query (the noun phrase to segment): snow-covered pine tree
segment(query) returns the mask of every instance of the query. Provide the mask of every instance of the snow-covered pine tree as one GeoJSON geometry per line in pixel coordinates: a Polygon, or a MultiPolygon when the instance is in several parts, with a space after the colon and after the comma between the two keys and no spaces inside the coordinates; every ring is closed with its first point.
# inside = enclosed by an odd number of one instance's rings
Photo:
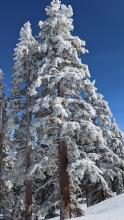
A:
{"type": "MultiPolygon", "coordinates": [[[[46,213],[61,200],[61,204],[60,206],[62,218],[67,218],[74,214],[78,215],[79,209],[76,195],[79,190],[79,180],[84,177],[86,172],[90,172],[90,178],[94,178],[95,180],[100,182],[107,195],[109,190],[100,170],[95,164],[86,157],[86,155],[81,156],[80,151],[84,151],[84,145],[89,144],[89,148],[92,142],[99,141],[96,146],[101,144],[105,145],[101,130],[94,125],[92,119],[95,115],[95,111],[92,106],[82,99],[81,92],[83,83],[88,81],[89,74],[87,66],[81,63],[78,54],[87,52],[85,48],[85,42],[80,40],[78,37],[74,37],[70,34],[73,29],[71,16],[73,14],[71,6],[67,7],[65,5],[61,5],[61,1],[52,1],[51,6],[46,8],[48,19],[44,22],[39,22],[40,26],[42,30],[39,35],[41,39],[38,52],[42,54],[42,58],[38,63],[38,76],[31,89],[31,94],[34,96],[41,91],[39,99],[33,109],[35,113],[35,127],[38,133],[39,142],[46,157],[48,157],[48,162],[43,169],[46,176],[45,183],[44,185],[47,186],[47,196],[42,190],[41,195],[45,194],[42,207],[44,214],[46,213]],[[58,192],[60,192],[61,195],[59,199],[58,192]]],[[[41,189],[45,187],[42,185],[41,189]]]]}
{"type": "Polygon", "coordinates": [[[5,149],[3,143],[4,136],[3,138],[4,133],[3,131],[5,116],[5,100],[3,92],[3,73],[1,69],[0,70],[0,213],[2,213],[2,211],[5,211],[5,201],[6,197],[5,199],[6,192],[5,181],[3,177],[3,174],[5,170],[4,170],[6,165],[5,164],[5,149]]]}
{"type": "MultiPolygon", "coordinates": [[[[109,180],[112,191],[117,193],[118,194],[122,193],[124,190],[124,169],[120,160],[119,159],[117,163],[117,159],[113,158],[116,163],[116,167],[113,162],[113,167],[112,171],[108,166],[108,172],[105,173],[107,174],[106,176],[109,180]]],[[[111,136],[110,134],[107,140],[107,143],[110,149],[112,149],[115,154],[120,158],[123,160],[124,160],[124,143],[122,135],[120,130],[115,120],[115,119],[112,118],[110,130],[111,132],[111,136]]]]}
{"type": "Polygon", "coordinates": [[[12,178],[13,172],[12,174],[13,166],[13,158],[11,154],[8,138],[7,134],[8,130],[8,123],[7,104],[7,98],[5,97],[4,90],[4,82],[3,84],[4,75],[2,70],[0,70],[0,214],[4,216],[3,217],[9,218],[11,215],[11,204],[10,195],[12,187],[12,178]]]}
{"type": "Polygon", "coordinates": [[[76,37],[71,36],[70,32],[73,27],[71,18],[72,12],[71,6],[67,7],[63,4],[60,9],[60,1],[53,1],[50,6],[46,10],[49,17],[47,21],[43,22],[40,22],[40,27],[44,26],[41,33],[39,34],[42,42],[39,46],[39,51],[42,55],[42,59],[38,63],[38,77],[31,89],[32,95],[39,94],[39,90],[42,92],[33,110],[35,113],[35,127],[38,133],[39,144],[41,145],[43,153],[48,158],[48,162],[43,169],[45,176],[45,184],[40,188],[42,189],[41,195],[45,194],[44,200],[41,198],[43,202],[42,209],[44,214],[51,210],[58,202],[60,198],[61,198],[61,218],[67,218],[71,216],[71,208],[76,214],[79,210],[78,209],[77,199],[74,192],[78,189],[78,178],[76,174],[81,168],[81,164],[80,159],[78,165],[75,164],[80,157],[75,139],[72,141],[73,137],[80,126],[79,122],[71,121],[71,115],[69,119],[69,110],[66,111],[65,101],[71,97],[71,91],[69,92],[70,81],[69,77],[74,78],[76,85],[76,81],[75,77],[80,78],[81,74],[78,76],[74,73],[77,69],[76,67],[82,68],[81,63],[77,56],[78,51],[85,51],[85,49],[81,47],[81,41],[76,37]],[[47,186],[47,196],[46,194],[44,185],[47,186]],[[72,169],[73,166],[77,167],[77,171],[76,168],[72,169]],[[69,151],[71,156],[68,158],[69,151]],[[74,175],[70,174],[75,171],[74,175]],[[37,92],[37,87],[40,87],[37,92]],[[67,171],[69,168],[69,175],[67,171]],[[68,127],[72,127],[72,130],[68,127]],[[68,135],[68,129],[70,133],[68,135]],[[70,164],[70,169],[68,165],[68,164],[70,164]],[[60,193],[61,197],[58,197],[60,193]],[[63,164],[62,159],[64,159],[63,164]],[[65,47],[68,46],[68,49],[65,47]]]}
{"type": "Polygon", "coordinates": [[[124,143],[121,131],[117,124],[116,120],[113,118],[112,119],[111,126],[111,130],[112,138],[110,139],[108,145],[109,143],[110,148],[114,149],[113,150],[119,157],[124,158],[124,143]]]}
{"type": "MultiPolygon", "coordinates": [[[[84,55],[87,51],[85,48],[85,42],[80,40],[78,37],[74,37],[70,34],[73,29],[72,21],[71,17],[73,13],[71,6],[67,7],[58,0],[52,0],[50,7],[45,8],[48,18],[45,22],[40,21],[39,24],[42,30],[40,33],[39,53],[41,53],[41,58],[38,62],[38,72],[37,80],[35,80],[30,91],[33,97],[40,95],[32,111],[35,113],[34,120],[34,129],[37,135],[41,148],[42,156],[47,157],[48,160],[42,169],[42,178],[44,179],[41,184],[41,187],[37,189],[38,196],[42,204],[42,210],[40,210],[44,215],[57,206],[60,199],[61,218],[63,219],[73,215],[79,215],[77,193],[80,193],[80,189],[86,194],[88,206],[89,205],[96,203],[112,195],[112,191],[109,185],[109,181],[105,177],[105,173],[108,168],[116,167],[120,166],[123,173],[124,168],[124,163],[118,155],[108,145],[101,126],[98,126],[94,120],[98,118],[98,112],[94,103],[98,101],[98,94],[93,82],[90,81],[90,74],[87,65],[81,63],[79,56],[82,52],[84,55]],[[64,153],[64,163],[62,162],[61,157],[64,153]],[[67,183],[63,175],[64,170],[65,171],[67,183]],[[65,196],[63,187],[67,190],[66,195],[65,196]],[[62,155],[60,150],[62,147],[62,155]]],[[[109,118],[109,114],[105,117],[109,118]]]]}
{"type": "MultiPolygon", "coordinates": [[[[85,99],[90,103],[91,103],[96,112],[96,114],[93,121],[96,126],[100,127],[103,133],[103,136],[105,140],[109,150],[108,153],[106,151],[106,157],[105,154],[101,155],[101,159],[100,157],[101,162],[97,161],[98,167],[103,169],[105,163],[106,165],[106,160],[108,165],[109,166],[105,167],[104,177],[108,183],[112,191],[118,193],[122,192],[124,188],[123,182],[124,174],[123,162],[122,161],[124,153],[124,145],[121,133],[117,125],[117,124],[113,118],[112,114],[108,105],[108,102],[105,101],[103,95],[97,93],[97,96],[93,96],[91,95],[89,96],[85,95],[84,99],[85,99]]],[[[92,156],[92,155],[93,154],[89,155],[92,156]]]]}
{"type": "Polygon", "coordinates": [[[32,34],[31,26],[29,22],[25,23],[20,32],[20,38],[16,48],[14,51],[14,65],[12,79],[11,98],[10,96],[11,104],[11,116],[13,119],[14,128],[13,133],[13,145],[15,146],[16,156],[16,161],[15,168],[16,166],[15,175],[15,183],[14,187],[15,191],[15,216],[14,218],[18,219],[22,219],[22,214],[24,214],[26,220],[30,220],[32,215],[32,178],[29,174],[29,170],[32,163],[32,138],[30,132],[31,125],[32,121],[32,116],[30,108],[32,104],[33,100],[30,99],[29,90],[31,84],[35,78],[36,70],[34,63],[34,54],[37,47],[37,43],[32,34]],[[24,190],[26,195],[24,199],[24,190]],[[25,190],[24,187],[24,182],[25,184],[25,190]],[[25,208],[23,207],[25,203],[25,208]],[[25,209],[25,214],[24,212],[25,209]]]}
{"type": "Polygon", "coordinates": [[[92,102],[93,105],[96,111],[96,116],[94,122],[97,125],[102,129],[104,138],[105,138],[110,149],[112,149],[114,153],[118,155],[119,157],[123,157],[124,149],[124,145],[121,132],[112,114],[107,101],[105,101],[103,95],[102,95],[98,93],[97,96],[97,100],[92,102]]]}

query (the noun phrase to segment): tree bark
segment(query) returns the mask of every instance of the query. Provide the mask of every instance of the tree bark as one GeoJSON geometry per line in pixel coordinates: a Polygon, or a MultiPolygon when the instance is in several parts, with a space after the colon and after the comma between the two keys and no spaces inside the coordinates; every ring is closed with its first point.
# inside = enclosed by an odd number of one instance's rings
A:
{"type": "Polygon", "coordinates": [[[32,164],[32,145],[30,132],[30,128],[31,124],[32,114],[29,109],[29,108],[31,105],[31,101],[30,94],[28,94],[28,90],[30,86],[30,67],[28,58],[28,54],[27,57],[27,61],[25,66],[27,73],[28,71],[27,88],[27,107],[26,111],[27,117],[27,139],[26,156],[26,176],[25,197],[25,220],[32,220],[32,176],[28,175],[29,169],[32,164]]]}
{"type": "MultiPolygon", "coordinates": [[[[59,175],[60,193],[60,220],[68,219],[71,218],[70,198],[69,181],[69,177],[67,169],[68,167],[68,154],[66,140],[65,141],[62,137],[61,139],[61,133],[59,139],[60,139],[59,144],[59,175]]],[[[64,92],[59,82],[58,84],[58,91],[59,97],[63,98],[64,96],[64,92]]],[[[63,120],[63,116],[61,114],[61,120],[63,120]]]]}
{"type": "Polygon", "coordinates": [[[69,178],[67,170],[68,164],[68,158],[67,149],[67,145],[65,141],[65,140],[60,139],[62,140],[60,140],[59,153],[59,160],[60,168],[59,166],[60,178],[60,220],[67,219],[69,219],[71,217],[70,200],[69,183],[69,178]]]}
{"type": "MultiPolygon", "coordinates": [[[[26,179],[25,195],[25,220],[31,220],[32,218],[32,178],[31,176],[27,176],[26,179]]],[[[31,159],[32,153],[32,147],[30,144],[27,148],[26,157],[27,155],[27,172],[31,164],[32,158],[31,159]]]]}

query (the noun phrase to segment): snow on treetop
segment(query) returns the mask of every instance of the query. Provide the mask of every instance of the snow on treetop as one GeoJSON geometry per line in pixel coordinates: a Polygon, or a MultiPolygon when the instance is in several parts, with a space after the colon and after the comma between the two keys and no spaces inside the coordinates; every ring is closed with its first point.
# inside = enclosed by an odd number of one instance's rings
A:
{"type": "Polygon", "coordinates": [[[27,21],[21,29],[20,34],[20,40],[26,40],[24,39],[29,40],[30,40],[30,39],[32,35],[31,25],[29,21],[28,22],[27,21]]]}
{"type": "Polygon", "coordinates": [[[59,11],[61,2],[58,0],[54,0],[52,1],[50,6],[47,6],[45,10],[46,10],[46,14],[49,15],[58,11],[59,11]]]}
{"type": "Polygon", "coordinates": [[[45,10],[46,10],[46,14],[48,15],[52,15],[58,12],[68,17],[72,17],[73,15],[73,10],[70,4],[68,7],[65,5],[60,3],[62,2],[59,0],[54,0],[52,1],[50,6],[47,6],[45,10]]]}
{"type": "Polygon", "coordinates": [[[37,43],[36,39],[32,36],[32,31],[30,22],[28,21],[29,22],[25,23],[21,29],[20,34],[19,43],[17,43],[16,48],[14,50],[14,61],[16,61],[16,70],[19,68],[21,59],[23,59],[25,55],[29,54],[31,50],[34,54],[37,47],[37,43]],[[17,67],[18,65],[18,68],[17,67]]]}
{"type": "Polygon", "coordinates": [[[51,6],[59,5],[60,7],[61,1],[59,0],[54,0],[51,2],[51,6]]]}

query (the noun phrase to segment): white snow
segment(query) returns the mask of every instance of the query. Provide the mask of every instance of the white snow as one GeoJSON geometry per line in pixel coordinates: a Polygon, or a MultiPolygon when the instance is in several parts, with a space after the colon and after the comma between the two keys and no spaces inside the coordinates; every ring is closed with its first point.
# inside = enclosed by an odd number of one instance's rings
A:
{"type": "MultiPolygon", "coordinates": [[[[75,218],[72,220],[124,220],[124,194],[121,194],[121,195],[113,197],[114,198],[108,199],[100,203],[88,208],[87,209],[85,212],[86,215],[83,217],[75,218]]],[[[50,220],[58,220],[61,218],[57,217],[52,219],[50,220]]]]}

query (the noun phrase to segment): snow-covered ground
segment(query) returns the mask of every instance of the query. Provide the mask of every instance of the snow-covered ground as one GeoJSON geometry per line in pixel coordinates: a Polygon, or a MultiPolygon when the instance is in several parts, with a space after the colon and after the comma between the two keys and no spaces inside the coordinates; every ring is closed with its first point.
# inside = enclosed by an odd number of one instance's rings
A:
{"type": "MultiPolygon", "coordinates": [[[[118,196],[116,196],[112,198],[102,202],[87,209],[86,212],[86,216],[78,218],[72,219],[75,220],[124,220],[124,194],[118,196]]],[[[59,220],[58,216],[57,218],[53,218],[52,220],[59,220]]]]}

